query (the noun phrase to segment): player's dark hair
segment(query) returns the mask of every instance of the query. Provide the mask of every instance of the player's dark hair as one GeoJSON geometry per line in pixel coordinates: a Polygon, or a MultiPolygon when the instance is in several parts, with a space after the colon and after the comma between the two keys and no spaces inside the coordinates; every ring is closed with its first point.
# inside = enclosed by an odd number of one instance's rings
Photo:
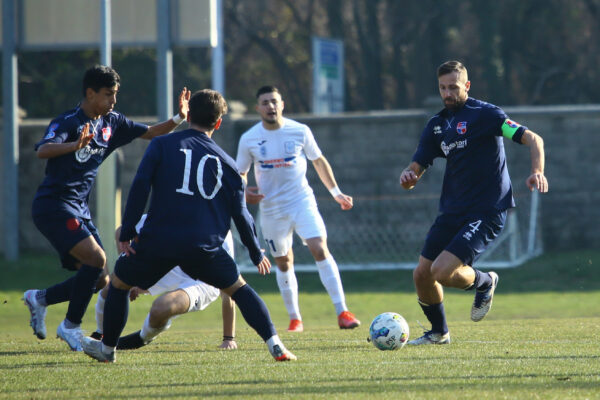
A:
{"type": "Polygon", "coordinates": [[[256,93],[256,98],[258,99],[262,94],[269,93],[280,93],[279,89],[277,88],[278,87],[266,85],[268,86],[263,86],[258,89],[256,93]]]}
{"type": "Polygon", "coordinates": [[[454,72],[458,72],[461,76],[463,73],[467,81],[468,80],[468,76],[466,67],[459,61],[452,60],[454,61],[447,61],[440,65],[437,70],[437,77],[438,77],[454,72]]]}
{"type": "Polygon", "coordinates": [[[213,129],[220,118],[227,113],[228,107],[225,100],[219,92],[209,89],[204,89],[194,93],[189,100],[189,107],[190,123],[205,128],[213,129]]]}
{"type": "Polygon", "coordinates": [[[99,92],[101,88],[112,88],[116,85],[120,85],[120,76],[113,68],[102,65],[95,65],[86,71],[83,78],[83,94],[85,98],[87,88],[92,88],[95,92],[99,92]]]}

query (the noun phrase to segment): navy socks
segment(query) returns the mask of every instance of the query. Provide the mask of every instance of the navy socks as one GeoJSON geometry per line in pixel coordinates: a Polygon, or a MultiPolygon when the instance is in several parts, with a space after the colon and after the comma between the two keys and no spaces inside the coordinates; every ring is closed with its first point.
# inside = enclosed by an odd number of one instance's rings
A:
{"type": "Polygon", "coordinates": [[[232,298],[236,303],[246,321],[261,337],[265,342],[270,338],[276,334],[275,329],[270,317],[269,312],[264,302],[252,288],[246,284],[237,290],[232,297],[232,298]]]}
{"type": "Polygon", "coordinates": [[[104,309],[103,336],[102,342],[107,346],[116,347],[119,338],[125,326],[128,317],[129,303],[128,298],[129,290],[117,289],[110,282],[104,309]]]}
{"type": "Polygon", "coordinates": [[[36,299],[41,303],[45,305],[51,305],[61,303],[70,300],[73,287],[75,280],[75,276],[73,276],[62,282],[43,290],[43,300],[40,298],[36,299]]]}
{"type": "Polygon", "coordinates": [[[489,273],[480,271],[481,270],[474,269],[475,273],[475,280],[473,286],[468,289],[470,289],[474,288],[478,291],[484,291],[488,289],[492,284],[492,279],[489,273]]]}
{"type": "MultiPolygon", "coordinates": [[[[71,294],[66,319],[75,325],[80,325],[88,305],[94,292],[98,280],[102,272],[102,269],[83,264],[81,267],[73,278],[71,294]]],[[[68,280],[62,283],[70,281],[68,280]]]]}
{"type": "Polygon", "coordinates": [[[443,302],[438,304],[430,305],[426,304],[419,300],[419,304],[427,318],[432,325],[432,332],[444,334],[448,332],[443,302]]]}

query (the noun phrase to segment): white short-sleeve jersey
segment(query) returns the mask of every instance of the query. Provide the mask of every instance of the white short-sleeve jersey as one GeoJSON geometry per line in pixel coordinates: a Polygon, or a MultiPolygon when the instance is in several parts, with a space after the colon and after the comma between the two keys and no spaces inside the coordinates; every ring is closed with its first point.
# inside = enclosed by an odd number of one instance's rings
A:
{"type": "Polygon", "coordinates": [[[273,215],[293,208],[295,204],[309,198],[315,201],[313,192],[306,179],[307,159],[312,161],[318,159],[322,154],[309,127],[296,121],[284,117],[281,129],[275,130],[266,130],[260,121],[241,136],[239,144],[236,163],[240,173],[247,173],[252,165],[259,190],[265,197],[259,202],[262,215],[273,215]]]}

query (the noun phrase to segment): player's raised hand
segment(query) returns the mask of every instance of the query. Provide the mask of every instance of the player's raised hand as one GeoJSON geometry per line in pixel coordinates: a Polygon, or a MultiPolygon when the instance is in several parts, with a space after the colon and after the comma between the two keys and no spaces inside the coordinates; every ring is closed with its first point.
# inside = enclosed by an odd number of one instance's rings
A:
{"type": "Polygon", "coordinates": [[[186,121],[189,110],[189,100],[191,96],[191,91],[186,88],[188,87],[184,87],[181,92],[179,96],[179,115],[184,121],[185,119],[186,121]]]}
{"type": "Polygon", "coordinates": [[[546,193],[549,188],[547,180],[543,173],[533,173],[527,178],[526,183],[530,191],[537,190],[541,193],[546,193]]]}
{"type": "Polygon", "coordinates": [[[250,186],[252,187],[246,187],[245,189],[245,193],[246,203],[249,204],[258,204],[265,196],[262,194],[258,193],[258,187],[254,186],[250,186]]]}
{"type": "Polygon", "coordinates": [[[270,273],[271,265],[271,264],[268,258],[263,253],[263,257],[262,259],[257,266],[259,274],[264,275],[268,273],[270,273]]]}
{"type": "Polygon", "coordinates": [[[130,301],[133,301],[137,299],[140,295],[149,293],[148,291],[143,289],[136,286],[135,286],[130,289],[129,296],[130,301]]]}
{"type": "Polygon", "coordinates": [[[75,151],[76,151],[87,146],[90,142],[94,136],[93,130],[90,134],[90,124],[86,123],[83,127],[78,139],[75,143],[76,143],[76,146],[75,151]]]}
{"type": "Polygon", "coordinates": [[[339,204],[340,204],[342,210],[349,210],[353,208],[353,198],[350,196],[340,193],[334,197],[335,201],[339,204]]]}

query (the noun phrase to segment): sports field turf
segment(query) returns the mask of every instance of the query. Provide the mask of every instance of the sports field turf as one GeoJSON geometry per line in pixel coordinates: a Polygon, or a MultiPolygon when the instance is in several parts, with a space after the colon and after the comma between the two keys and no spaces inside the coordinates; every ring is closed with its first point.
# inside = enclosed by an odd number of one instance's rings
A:
{"type": "MultiPolygon", "coordinates": [[[[151,398],[250,398],[263,399],[304,398],[483,399],[600,399],[600,279],[596,273],[600,260],[600,251],[587,251],[546,255],[518,269],[499,270],[500,280],[492,311],[482,322],[473,323],[468,319],[472,295],[449,289],[445,302],[453,344],[446,346],[407,347],[393,352],[381,352],[366,342],[369,323],[374,316],[385,311],[396,311],[408,319],[413,339],[422,333],[417,321],[427,323],[416,302],[410,271],[342,272],[349,307],[364,324],[353,331],[340,331],[335,324],[333,308],[315,273],[298,274],[305,333],[286,333],[287,317],[273,277],[245,276],[264,298],[284,342],[300,359],[295,363],[275,363],[256,334],[248,328],[238,311],[237,328],[238,351],[217,350],[221,337],[220,307],[216,304],[203,311],[182,316],[152,344],[140,350],[118,352],[116,364],[100,364],[82,354],[69,351],[67,346],[54,337],[55,328],[66,312],[66,304],[50,307],[47,318],[48,338],[43,341],[35,339],[28,325],[28,311],[19,299],[26,288],[47,286],[69,275],[59,269],[53,257],[23,256],[20,266],[0,262],[0,399],[151,398]]],[[[139,329],[152,300],[147,296],[131,304],[126,333],[139,329]]],[[[94,328],[93,313],[94,296],[82,327],[90,332],[94,328]]]]}

